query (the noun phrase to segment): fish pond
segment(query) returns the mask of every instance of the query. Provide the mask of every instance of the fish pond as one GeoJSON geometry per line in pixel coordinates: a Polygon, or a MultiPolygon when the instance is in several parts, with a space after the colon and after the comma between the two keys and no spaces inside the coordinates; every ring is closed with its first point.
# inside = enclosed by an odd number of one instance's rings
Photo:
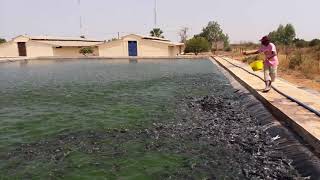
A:
{"type": "Polygon", "coordinates": [[[261,129],[257,120],[248,113],[239,99],[237,92],[216,65],[209,60],[171,60],[89,60],[79,59],[77,60],[38,60],[4,63],[0,63],[0,179],[179,179],[293,179],[300,176],[282,153],[274,149],[274,142],[269,134],[261,129]]]}

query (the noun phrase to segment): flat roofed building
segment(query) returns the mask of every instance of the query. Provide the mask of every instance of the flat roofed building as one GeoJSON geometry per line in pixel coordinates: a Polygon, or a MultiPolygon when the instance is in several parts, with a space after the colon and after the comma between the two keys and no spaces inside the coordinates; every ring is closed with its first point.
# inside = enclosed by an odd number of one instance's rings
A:
{"type": "Polygon", "coordinates": [[[149,57],[161,57],[176,56],[180,54],[184,51],[184,43],[174,43],[167,39],[162,38],[145,36],[136,34],[131,34],[122,37],[121,39],[111,41],[98,45],[99,51],[99,55],[105,57],[126,57],[130,56],[149,57]]]}
{"type": "Polygon", "coordinates": [[[127,57],[131,56],[148,57],[172,57],[181,54],[184,50],[184,43],[176,43],[164,38],[152,37],[134,34],[130,34],[122,37],[122,38],[111,41],[106,41],[82,38],[66,37],[42,36],[32,36],[24,35],[18,36],[7,42],[0,45],[0,57],[16,57],[20,56],[31,57],[48,57],[52,56],[59,57],[78,57],[82,56],[79,52],[80,48],[85,47],[91,47],[93,50],[93,56],[110,57],[127,57]]]}
{"type": "Polygon", "coordinates": [[[36,36],[20,35],[7,42],[0,45],[0,57],[16,57],[20,56],[33,57],[45,57],[54,56],[69,57],[73,57],[82,56],[79,52],[80,48],[85,47],[93,47],[93,55],[97,56],[99,55],[98,46],[96,45],[103,43],[104,41],[83,38],[65,37],[43,36],[36,36]]]}

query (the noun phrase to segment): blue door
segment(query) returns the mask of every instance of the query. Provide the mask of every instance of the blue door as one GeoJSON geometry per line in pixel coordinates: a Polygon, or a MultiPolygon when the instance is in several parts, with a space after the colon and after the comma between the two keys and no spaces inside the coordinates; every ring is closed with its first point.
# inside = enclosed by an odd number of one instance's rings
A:
{"type": "Polygon", "coordinates": [[[128,46],[129,56],[137,56],[138,55],[137,52],[137,41],[128,41],[128,46]]]}

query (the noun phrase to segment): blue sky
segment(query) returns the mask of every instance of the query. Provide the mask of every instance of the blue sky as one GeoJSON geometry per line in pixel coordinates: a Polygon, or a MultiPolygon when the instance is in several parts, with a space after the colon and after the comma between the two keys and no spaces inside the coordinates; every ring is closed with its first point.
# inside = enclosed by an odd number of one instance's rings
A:
{"type": "MultiPolygon", "coordinates": [[[[154,0],[81,0],[81,8],[78,7],[77,0],[0,0],[0,37],[4,37],[8,39],[20,34],[43,35],[80,36],[79,23],[79,15],[81,12],[83,19],[84,34],[89,37],[108,39],[117,36],[117,31],[122,35],[129,33],[134,33],[147,34],[154,25],[154,0]]],[[[179,39],[177,33],[180,28],[185,26],[190,28],[190,35],[200,32],[202,28],[211,20],[218,21],[221,25],[225,33],[228,33],[232,42],[247,41],[256,41],[262,36],[275,29],[280,24],[292,23],[295,27],[299,38],[304,38],[308,40],[315,38],[320,38],[320,15],[319,10],[320,4],[320,0],[268,0],[264,1],[260,0],[157,0],[158,8],[158,26],[164,30],[166,37],[174,41],[179,39]]]]}

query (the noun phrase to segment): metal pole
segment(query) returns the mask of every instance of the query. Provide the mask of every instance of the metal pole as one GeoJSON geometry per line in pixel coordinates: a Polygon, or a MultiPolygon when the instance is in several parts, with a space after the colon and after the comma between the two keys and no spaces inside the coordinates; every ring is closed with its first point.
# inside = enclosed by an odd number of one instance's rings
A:
{"type": "Polygon", "coordinates": [[[78,0],[79,14],[79,22],[80,32],[80,36],[84,35],[83,34],[82,18],[81,11],[81,0],[78,0]]]}
{"type": "Polygon", "coordinates": [[[155,2],[154,11],[154,27],[157,28],[157,0],[155,0],[154,4],[155,2]]]}

